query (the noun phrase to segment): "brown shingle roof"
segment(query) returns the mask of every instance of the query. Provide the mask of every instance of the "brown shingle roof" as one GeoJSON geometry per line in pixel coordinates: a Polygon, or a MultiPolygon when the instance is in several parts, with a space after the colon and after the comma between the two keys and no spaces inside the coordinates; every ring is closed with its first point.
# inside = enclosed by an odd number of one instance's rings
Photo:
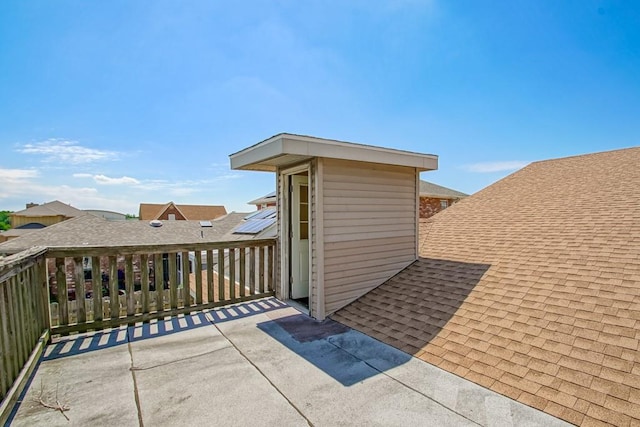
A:
{"type": "Polygon", "coordinates": [[[334,318],[411,353],[424,360],[519,401],[576,424],[640,425],[640,166],[640,148],[627,149],[534,163],[421,223],[420,260],[372,292],[335,314],[334,318]]]}
{"type": "Polygon", "coordinates": [[[178,212],[188,220],[211,220],[222,216],[227,213],[224,206],[212,205],[178,205],[171,202],[165,204],[140,203],[139,214],[140,220],[145,220],[162,219],[162,214],[168,209],[173,206],[178,210],[178,212]]]}

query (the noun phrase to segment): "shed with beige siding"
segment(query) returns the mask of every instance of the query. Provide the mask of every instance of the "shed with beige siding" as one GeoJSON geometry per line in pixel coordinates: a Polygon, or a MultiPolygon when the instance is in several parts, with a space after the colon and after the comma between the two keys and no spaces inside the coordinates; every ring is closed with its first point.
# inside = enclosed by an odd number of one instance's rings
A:
{"type": "Polygon", "coordinates": [[[437,169],[437,156],[312,137],[287,134],[279,134],[230,156],[231,169],[270,171],[276,173],[277,191],[279,249],[278,253],[276,294],[279,298],[296,302],[307,309],[311,316],[320,320],[381,284],[418,258],[419,185],[419,172],[437,169]]]}

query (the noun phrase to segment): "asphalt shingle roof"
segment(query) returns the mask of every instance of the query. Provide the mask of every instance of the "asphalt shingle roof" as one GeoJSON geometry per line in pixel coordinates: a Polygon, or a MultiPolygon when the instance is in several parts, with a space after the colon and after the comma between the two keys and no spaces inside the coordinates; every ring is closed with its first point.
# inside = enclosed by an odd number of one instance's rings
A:
{"type": "Polygon", "coordinates": [[[640,147],[533,163],[420,224],[420,259],[381,286],[335,314],[333,318],[395,346],[448,371],[575,424],[640,425],[640,147]]]}
{"type": "MultiPolygon", "coordinates": [[[[174,204],[179,211],[185,216],[187,220],[211,220],[222,216],[227,213],[224,206],[216,205],[183,205],[174,204]]],[[[164,204],[141,203],[139,209],[140,220],[149,220],[158,219],[160,215],[164,213],[168,207],[173,203],[171,202],[164,204]]]]}
{"type": "Polygon", "coordinates": [[[467,197],[469,195],[464,193],[423,180],[420,180],[420,196],[427,197],[446,198],[450,198],[454,199],[467,197]]]}
{"type": "Polygon", "coordinates": [[[32,217],[54,216],[58,216],[60,215],[68,217],[75,217],[83,214],[84,212],[60,201],[56,200],[54,201],[31,207],[14,213],[13,215],[19,216],[32,217]]]}
{"type": "Polygon", "coordinates": [[[199,221],[162,221],[162,227],[151,227],[147,221],[130,220],[126,221],[111,221],[89,214],[84,215],[55,224],[39,230],[32,230],[27,234],[0,244],[0,253],[15,253],[35,246],[56,247],[71,247],[88,246],[111,247],[125,246],[206,243],[259,238],[259,236],[232,234],[233,228],[240,224],[247,213],[230,213],[223,217],[211,221],[212,227],[202,227],[199,221]]]}

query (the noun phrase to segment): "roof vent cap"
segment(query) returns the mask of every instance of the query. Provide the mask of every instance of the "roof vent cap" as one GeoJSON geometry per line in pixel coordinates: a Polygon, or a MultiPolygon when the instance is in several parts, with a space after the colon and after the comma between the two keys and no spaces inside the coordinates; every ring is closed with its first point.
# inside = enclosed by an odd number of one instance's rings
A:
{"type": "Polygon", "coordinates": [[[155,227],[160,227],[164,224],[159,220],[151,220],[149,223],[150,226],[155,227]]]}

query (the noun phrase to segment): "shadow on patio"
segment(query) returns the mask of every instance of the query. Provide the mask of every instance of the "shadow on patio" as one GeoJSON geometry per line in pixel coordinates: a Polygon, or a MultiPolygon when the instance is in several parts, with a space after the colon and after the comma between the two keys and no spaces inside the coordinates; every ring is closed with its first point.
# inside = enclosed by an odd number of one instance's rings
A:
{"type": "MultiPolygon", "coordinates": [[[[330,376],[344,386],[350,386],[377,375],[381,372],[380,364],[371,364],[361,354],[367,354],[367,358],[377,354],[382,358],[381,347],[374,341],[366,341],[359,339],[360,335],[349,334],[352,329],[328,318],[320,323],[303,314],[296,314],[257,324],[258,328],[279,342],[290,350],[330,376]]],[[[385,362],[383,370],[391,369],[409,361],[412,357],[405,353],[386,348],[384,358],[385,362]]]]}
{"type": "Polygon", "coordinates": [[[288,305],[274,298],[259,300],[211,310],[144,323],[112,329],[74,335],[54,339],[54,343],[48,346],[43,355],[42,360],[52,360],[62,357],[66,357],[85,353],[131,342],[168,335],[205,326],[209,326],[213,323],[220,323],[265,313],[287,307],[288,305]]]}

